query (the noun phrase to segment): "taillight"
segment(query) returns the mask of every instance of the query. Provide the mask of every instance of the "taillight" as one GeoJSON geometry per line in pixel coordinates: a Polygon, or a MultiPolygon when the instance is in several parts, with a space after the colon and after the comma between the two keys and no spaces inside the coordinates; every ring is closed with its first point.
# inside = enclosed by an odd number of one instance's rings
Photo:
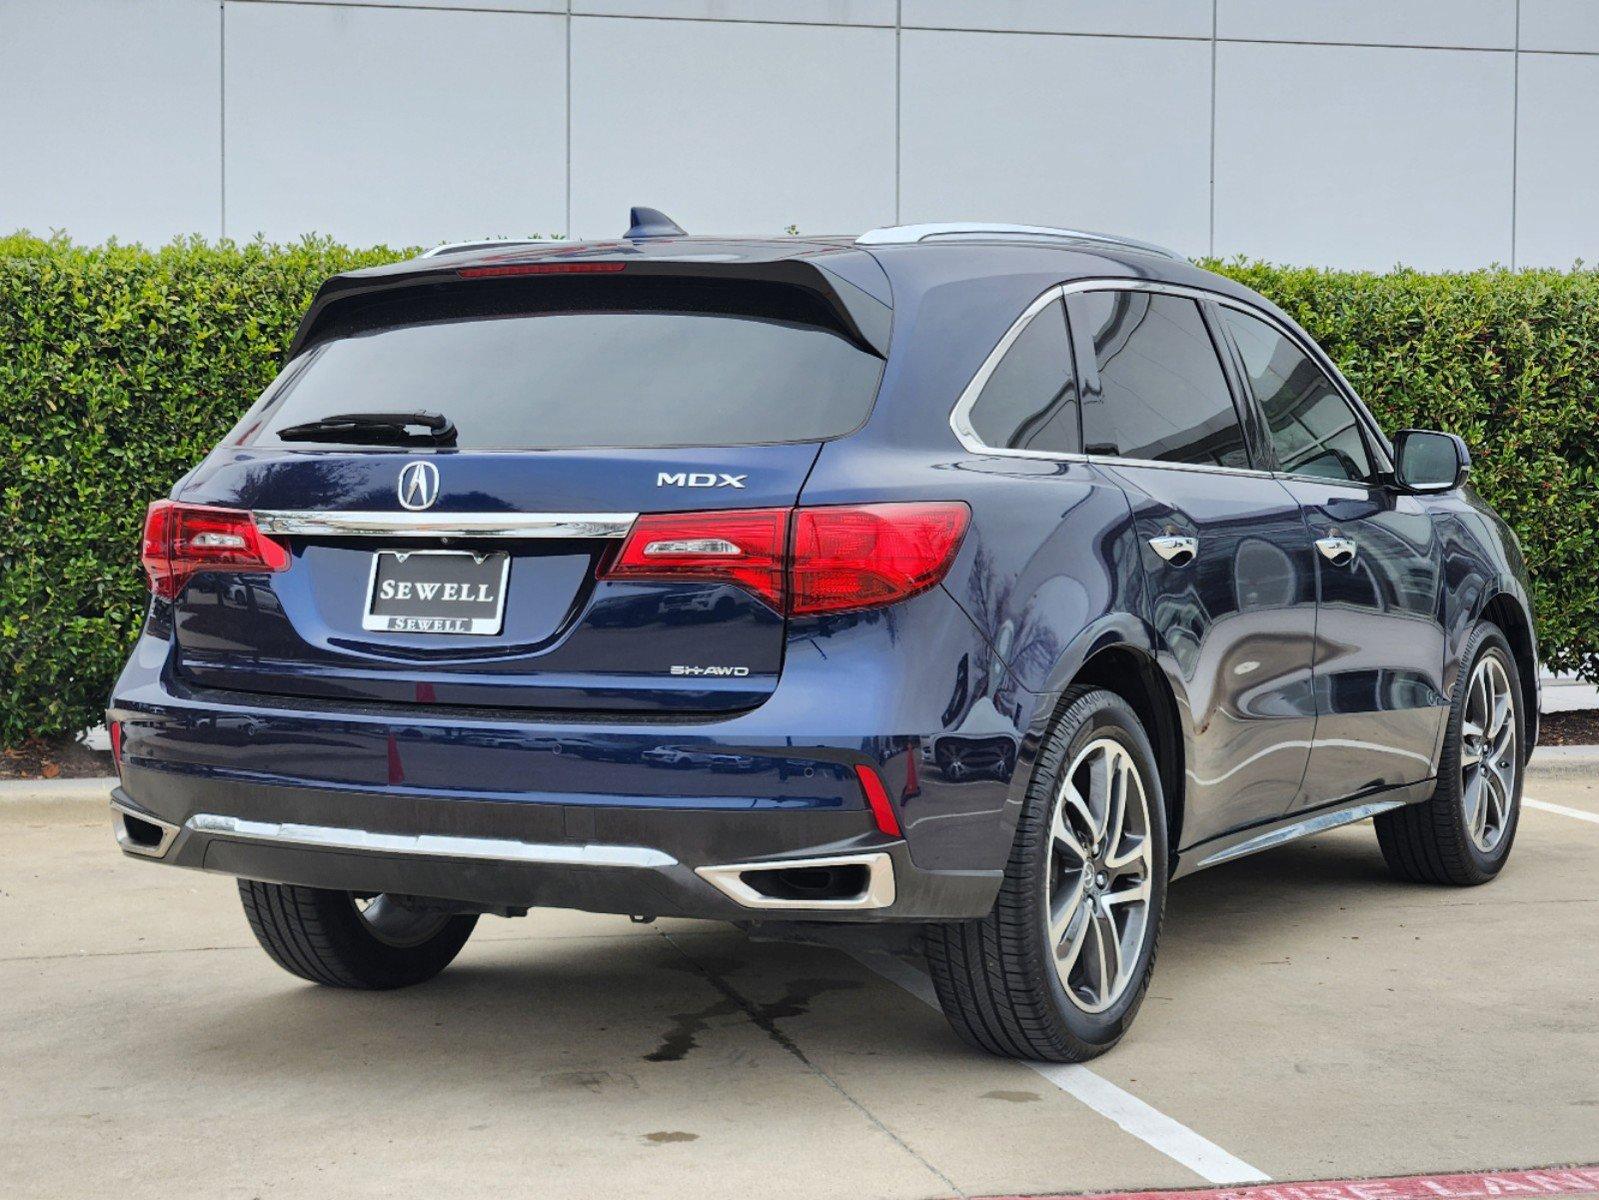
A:
{"type": "Polygon", "coordinates": [[[790,509],[759,509],[720,512],[643,515],[636,521],[619,555],[601,577],[617,579],[685,580],[732,583],[747,589],[781,612],[783,607],[785,551],[790,509]]]}
{"type": "Polygon", "coordinates": [[[108,730],[111,754],[113,759],[114,768],[119,778],[122,774],[122,755],[123,727],[120,721],[113,720],[108,723],[108,730]]]}
{"type": "Polygon", "coordinates": [[[969,508],[961,502],[915,502],[645,515],[638,519],[616,559],[600,572],[602,578],[727,582],[746,588],[779,612],[803,615],[850,611],[890,605],[936,585],[946,575],[969,521],[969,508]]]}
{"type": "Polygon", "coordinates": [[[141,558],[153,593],[168,600],[176,596],[193,575],[200,571],[248,572],[275,572],[287,569],[290,560],[287,548],[263,534],[248,511],[182,504],[168,499],[150,504],[144,530],[141,558]]]}
{"type": "Polygon", "coordinates": [[[933,587],[944,577],[965,531],[970,511],[964,503],[896,503],[843,507],[799,508],[795,514],[789,611],[795,614],[813,614],[853,610],[891,604],[933,587]]]}

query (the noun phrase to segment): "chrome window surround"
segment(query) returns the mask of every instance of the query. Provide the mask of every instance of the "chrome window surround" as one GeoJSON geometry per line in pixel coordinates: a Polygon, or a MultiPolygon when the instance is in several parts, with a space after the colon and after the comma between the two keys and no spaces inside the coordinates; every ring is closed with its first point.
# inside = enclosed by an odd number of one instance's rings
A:
{"type": "Polygon", "coordinates": [[[1060,240],[1095,243],[1148,253],[1187,263],[1188,259],[1174,250],[1135,238],[1084,230],[1001,223],[971,222],[942,222],[876,228],[861,235],[854,242],[858,245],[905,245],[937,240],[983,240],[987,239],[1060,240]]]}
{"type": "Polygon", "coordinates": [[[983,455],[1052,461],[1120,465],[1269,478],[1312,479],[1316,482],[1368,486],[1358,481],[1341,481],[1256,468],[1243,468],[1097,455],[994,448],[982,442],[971,425],[970,414],[990,376],[1029,322],[1050,303],[1074,293],[1110,290],[1136,290],[1175,295],[1234,308],[1269,323],[1326,373],[1341,397],[1346,401],[1384,459],[1390,459],[1385,438],[1335,366],[1329,372],[1321,354],[1272,314],[1238,298],[1196,287],[1148,280],[1106,278],[1081,280],[1051,287],[1028,305],[984,361],[955,403],[948,421],[958,441],[968,450],[983,455]]]}
{"type": "Polygon", "coordinates": [[[565,538],[618,539],[625,537],[637,518],[637,513],[465,513],[256,510],[253,517],[263,533],[290,536],[380,537],[404,536],[557,539],[565,538]]]}
{"type": "Polygon", "coordinates": [[[431,834],[394,834],[344,827],[258,821],[202,812],[187,819],[187,829],[207,835],[285,845],[402,855],[592,867],[657,868],[675,866],[676,859],[662,851],[646,847],[598,844],[546,844],[504,839],[431,834]]]}
{"type": "Polygon", "coordinates": [[[892,858],[885,852],[826,857],[697,867],[696,873],[744,908],[773,910],[856,910],[885,908],[894,904],[896,893],[892,858]],[[743,880],[742,875],[747,872],[768,872],[789,869],[837,867],[838,866],[864,866],[867,870],[867,882],[861,891],[854,896],[836,899],[780,899],[763,895],[743,880]]]}

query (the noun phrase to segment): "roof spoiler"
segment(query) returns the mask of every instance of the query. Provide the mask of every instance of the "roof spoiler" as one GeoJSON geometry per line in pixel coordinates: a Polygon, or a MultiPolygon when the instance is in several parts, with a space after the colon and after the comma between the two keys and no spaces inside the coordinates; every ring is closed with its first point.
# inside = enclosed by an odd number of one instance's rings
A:
{"type": "MultiPolygon", "coordinates": [[[[794,259],[749,263],[733,263],[639,257],[624,252],[580,257],[560,257],[559,263],[604,263],[609,279],[623,278],[609,271],[625,270],[629,276],[750,280],[798,287],[817,295],[835,315],[843,332],[871,352],[886,358],[893,314],[889,306],[821,263],[794,259]]],[[[285,359],[290,361],[322,337],[335,313],[348,304],[413,290],[422,291],[463,281],[461,270],[446,257],[415,261],[421,269],[379,276],[335,275],[323,283],[301,320],[285,359]]],[[[542,277],[554,281],[582,277],[577,273],[558,272],[542,277]]],[[[515,264],[499,264],[514,271],[515,264]]]]}

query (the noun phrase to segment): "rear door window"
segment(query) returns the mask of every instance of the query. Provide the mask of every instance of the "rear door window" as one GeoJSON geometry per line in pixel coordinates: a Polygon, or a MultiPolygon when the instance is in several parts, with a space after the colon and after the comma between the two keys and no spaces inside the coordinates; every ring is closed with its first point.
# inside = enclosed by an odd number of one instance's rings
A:
{"type": "Polygon", "coordinates": [[[295,359],[240,426],[236,441],[278,445],[277,430],[335,414],[428,411],[453,420],[462,449],[644,448],[809,442],[846,435],[864,422],[875,397],[884,361],[839,328],[826,304],[797,286],[644,280],[565,280],[533,287],[492,283],[470,284],[428,296],[371,305],[341,319],[331,335],[295,359]]]}
{"type": "Polygon", "coordinates": [[[978,438],[989,448],[1072,454],[1079,449],[1078,394],[1063,304],[1056,298],[1033,316],[994,368],[967,416],[978,438]]]}
{"type": "Polygon", "coordinates": [[[1084,395],[1082,406],[1083,445],[1086,453],[1133,459],[1240,468],[1251,466],[1245,436],[1216,348],[1197,303],[1187,297],[1133,290],[1108,290],[1072,294],[1074,322],[1090,346],[1099,377],[1099,392],[1084,395]]]}
{"type": "Polygon", "coordinates": [[[1222,315],[1243,358],[1250,385],[1262,413],[1281,469],[1286,473],[1360,482],[1370,481],[1374,476],[1371,456],[1355,412],[1322,369],[1290,339],[1266,321],[1229,307],[1222,307],[1222,315]]]}

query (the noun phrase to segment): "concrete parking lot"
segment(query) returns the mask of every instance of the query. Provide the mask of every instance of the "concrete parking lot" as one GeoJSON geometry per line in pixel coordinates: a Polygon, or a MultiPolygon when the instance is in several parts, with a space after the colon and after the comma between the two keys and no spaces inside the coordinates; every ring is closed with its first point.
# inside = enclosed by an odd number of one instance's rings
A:
{"type": "Polygon", "coordinates": [[[435,983],[400,994],[354,994],[315,988],[278,971],[253,944],[229,880],[126,861],[113,848],[102,796],[80,788],[0,804],[0,1196],[255,1197],[473,1196],[924,1197],[1187,1187],[1249,1179],[1297,1180],[1599,1162],[1599,768],[1554,759],[1533,769],[1516,852],[1503,878],[1486,889],[1451,891],[1390,882],[1366,824],[1207,872],[1174,885],[1155,983],[1131,1039],[1089,1068],[1038,1070],[966,1051],[920,998],[912,965],[751,941],[721,926],[544,912],[516,921],[485,919],[460,960],[435,983]]]}

